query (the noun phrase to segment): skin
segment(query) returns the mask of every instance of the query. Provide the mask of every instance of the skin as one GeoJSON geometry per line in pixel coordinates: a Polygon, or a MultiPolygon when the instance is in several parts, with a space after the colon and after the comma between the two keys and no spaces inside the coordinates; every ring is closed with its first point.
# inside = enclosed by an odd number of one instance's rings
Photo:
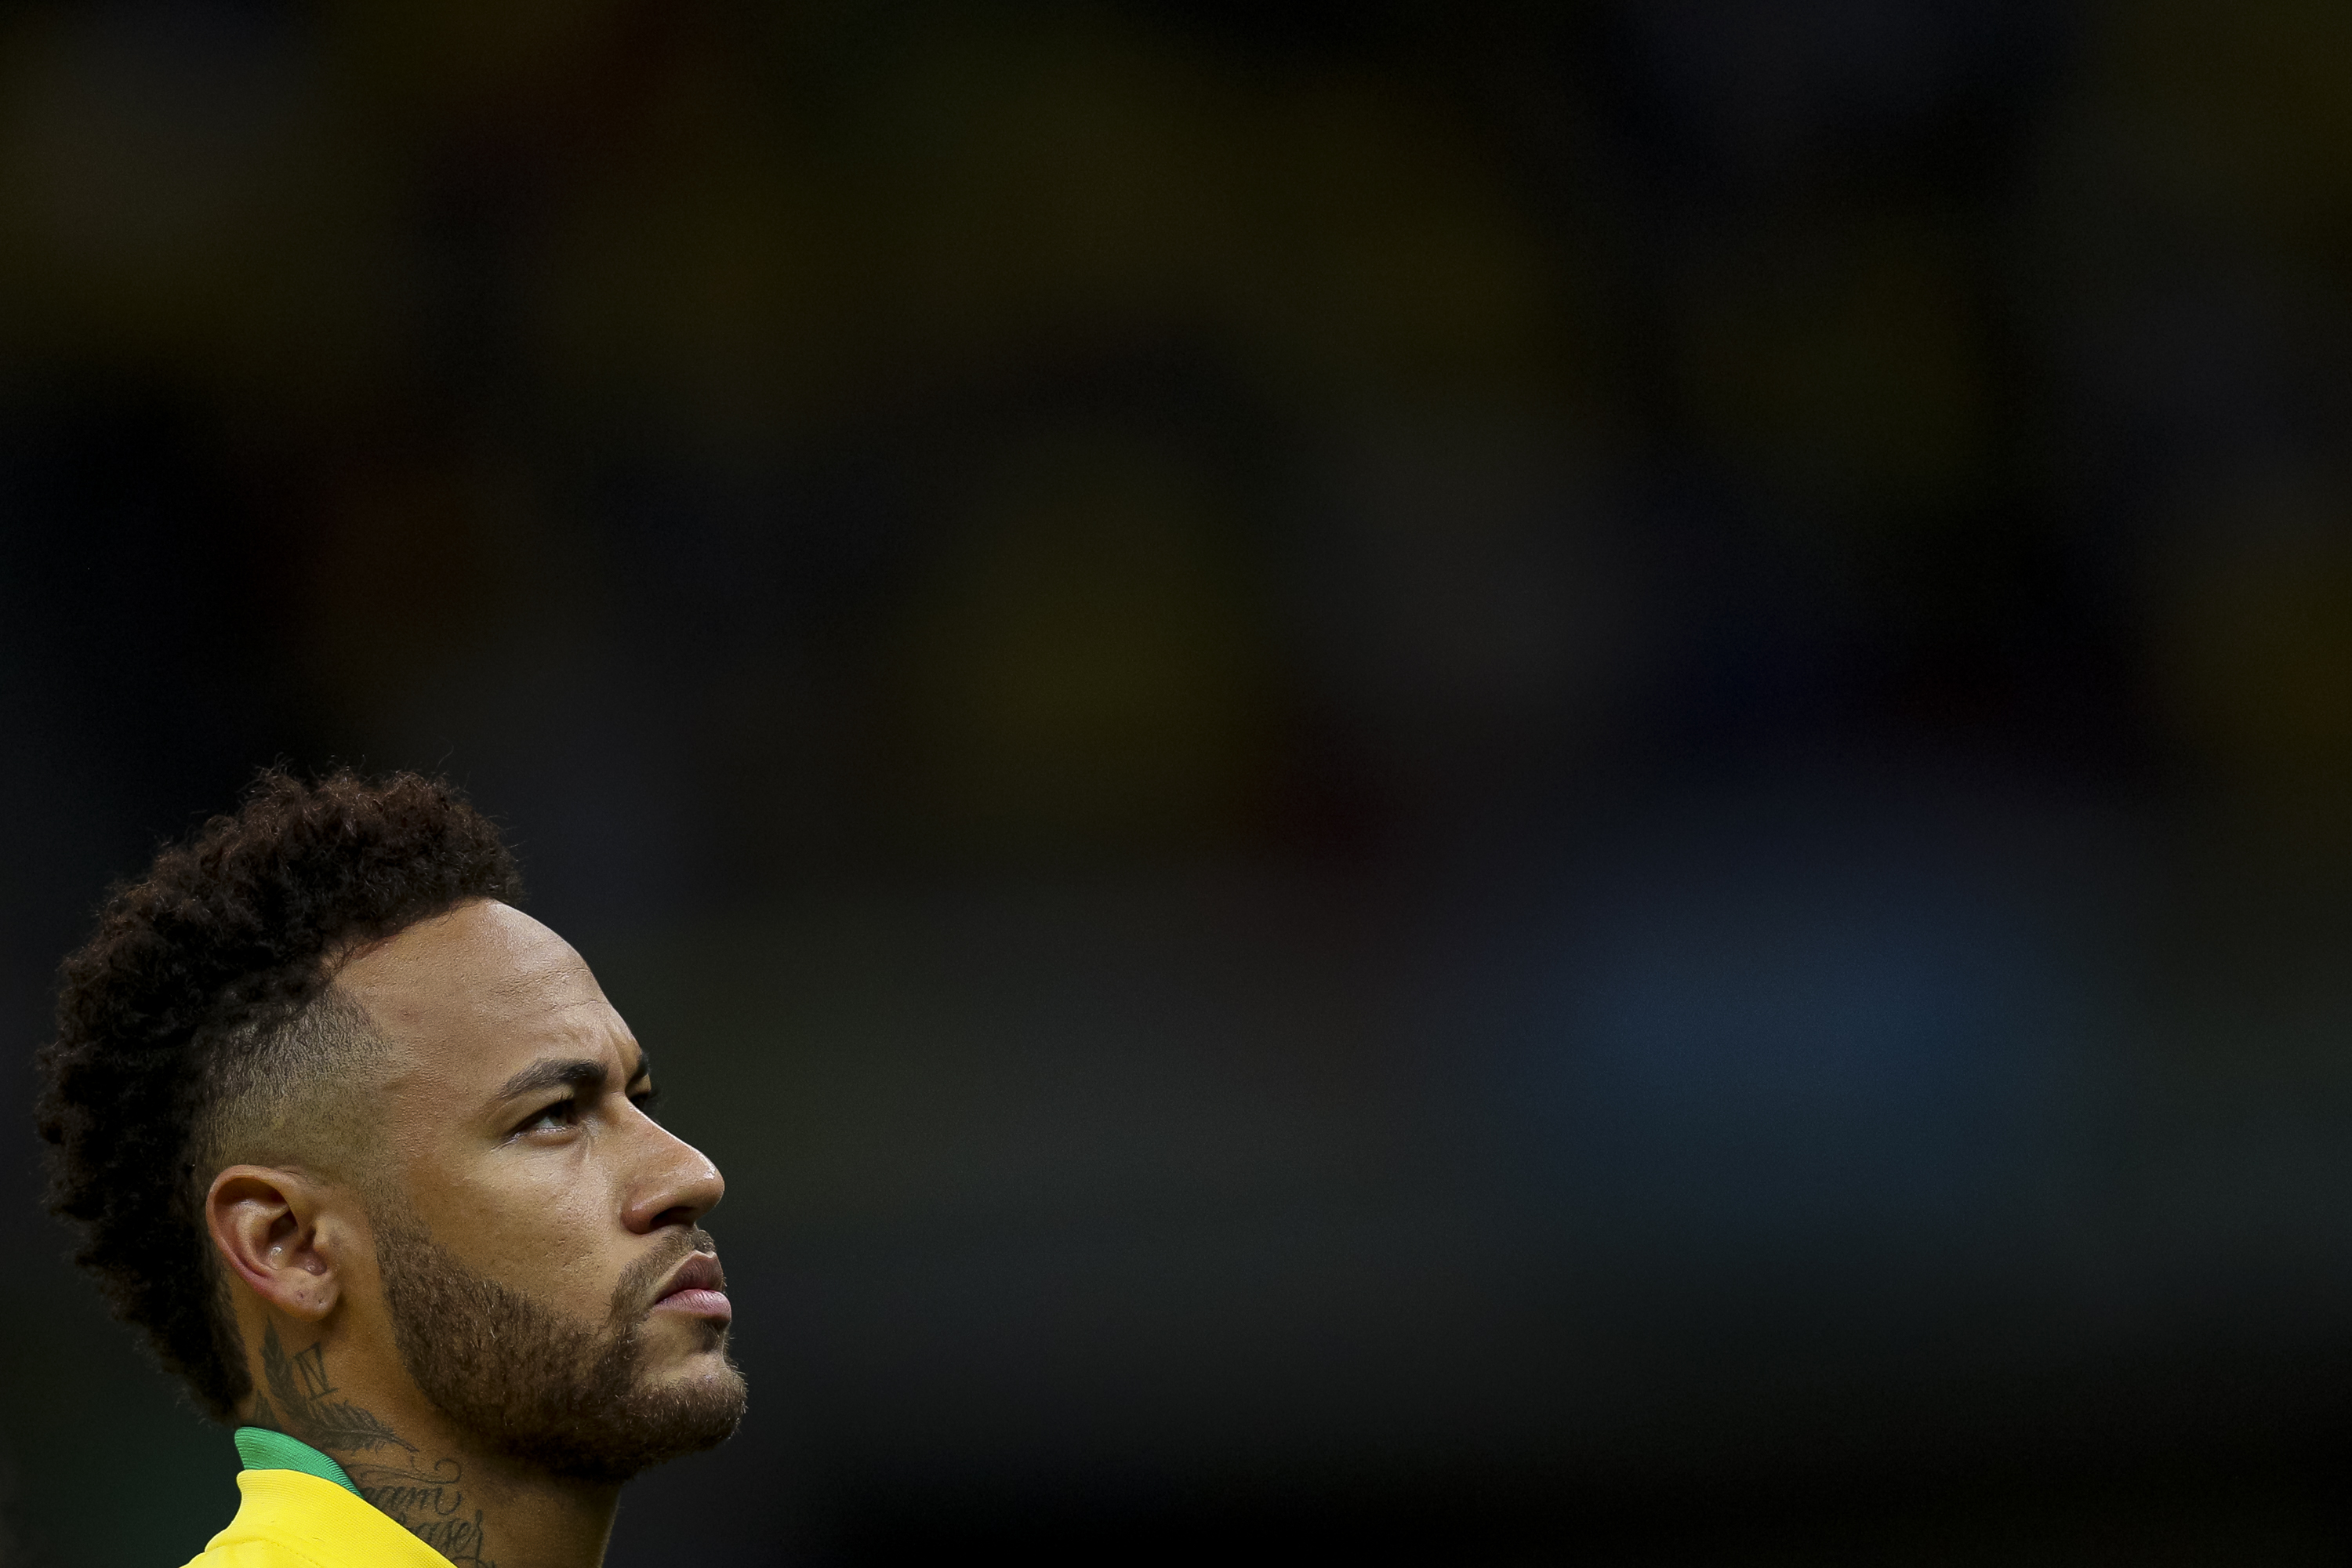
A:
{"type": "MultiPolygon", "coordinates": [[[[449,1556],[511,1568],[593,1568],[603,1561],[620,1488],[538,1473],[480,1445],[438,1413],[404,1371],[394,1342],[362,1181],[393,1184],[436,1241],[471,1268],[589,1325],[608,1322],[616,1287],[633,1264],[688,1255],[688,1237],[725,1191],[717,1167],[645,1114],[651,1086],[641,1049],[579,955],[551,930],[503,903],[480,900],[346,957],[334,984],[366,1009],[395,1050],[379,1094],[376,1145],[341,1167],[232,1165],[209,1188],[206,1222],[223,1260],[257,1394],[288,1379],[288,1357],[306,1357],[338,1401],[386,1428],[409,1453],[327,1450],[349,1466],[396,1456],[440,1481],[421,1517],[404,1517],[401,1500],[370,1498],[412,1526],[436,1516],[479,1522],[456,1548],[426,1535],[449,1556]],[[507,1091],[537,1067],[586,1061],[601,1068],[593,1081],[507,1091]]],[[[669,1287],[667,1268],[646,1291],[648,1382],[736,1381],[724,1355],[725,1300],[704,1293],[654,1306],[669,1287]]]]}

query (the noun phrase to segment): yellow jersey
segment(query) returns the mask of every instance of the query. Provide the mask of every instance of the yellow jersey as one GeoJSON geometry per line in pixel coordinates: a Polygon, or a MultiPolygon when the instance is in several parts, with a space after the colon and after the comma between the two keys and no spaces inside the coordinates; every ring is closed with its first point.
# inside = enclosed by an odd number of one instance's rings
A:
{"type": "Polygon", "coordinates": [[[451,1568],[448,1560],[341,1483],[294,1468],[248,1468],[237,1474],[242,1506],[228,1526],[214,1537],[186,1568],[451,1568]]]}

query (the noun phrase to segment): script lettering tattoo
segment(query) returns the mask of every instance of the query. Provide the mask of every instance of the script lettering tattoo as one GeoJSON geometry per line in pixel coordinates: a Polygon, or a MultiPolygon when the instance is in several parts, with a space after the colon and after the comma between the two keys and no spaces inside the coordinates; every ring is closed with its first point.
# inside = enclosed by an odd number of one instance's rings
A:
{"type": "Polygon", "coordinates": [[[261,1352],[267,1393],[257,1392],[251,1424],[279,1430],[338,1457],[362,1498],[453,1563],[469,1568],[497,1568],[484,1554],[484,1510],[466,1508],[462,1466],[452,1457],[426,1464],[419,1458],[394,1456],[389,1462],[364,1462],[343,1457],[394,1448],[414,1457],[417,1450],[370,1411],[340,1398],[324,1368],[322,1347],[315,1345],[289,1358],[272,1326],[267,1329],[261,1352]]]}
{"type": "Polygon", "coordinates": [[[482,1553],[484,1536],[482,1510],[465,1510],[461,1468],[456,1459],[444,1458],[428,1468],[415,1463],[404,1465],[352,1464],[345,1468],[367,1500],[455,1563],[496,1568],[482,1553]]]}

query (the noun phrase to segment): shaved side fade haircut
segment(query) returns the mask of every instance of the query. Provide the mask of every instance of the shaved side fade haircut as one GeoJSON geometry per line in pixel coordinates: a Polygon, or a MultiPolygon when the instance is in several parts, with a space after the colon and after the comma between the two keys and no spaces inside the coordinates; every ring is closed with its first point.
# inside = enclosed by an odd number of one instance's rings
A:
{"type": "Polygon", "coordinates": [[[477,899],[520,900],[520,874],[495,826],[446,782],[404,772],[371,781],[345,770],[311,784],[276,769],[262,773],[235,814],[213,817],[188,841],[162,850],[144,878],[111,890],[93,936],[62,964],[53,1040],[39,1051],[38,1132],[49,1147],[49,1208],[82,1233],[76,1260],[95,1276],[116,1315],[142,1331],[158,1359],[215,1419],[231,1420],[251,1384],[201,1211],[213,1177],[229,1163],[302,1163],[328,1172],[364,1153],[373,1088],[388,1052],[363,1009],[332,987],[334,965],[353,950],[477,899]]]}

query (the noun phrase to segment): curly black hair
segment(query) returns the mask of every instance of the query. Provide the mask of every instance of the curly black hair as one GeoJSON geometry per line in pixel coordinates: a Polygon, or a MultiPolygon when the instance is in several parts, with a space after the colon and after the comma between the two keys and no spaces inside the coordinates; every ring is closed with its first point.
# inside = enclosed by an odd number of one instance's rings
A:
{"type": "Polygon", "coordinates": [[[216,1419],[231,1420],[251,1385],[200,1210],[246,1102],[260,1095],[286,1107],[291,1082],[333,1069],[337,1047],[371,1037],[364,1016],[329,989],[339,955],[478,898],[519,899],[519,869],[495,827],[448,783],[403,772],[373,781],[344,771],[309,784],[276,768],[261,774],[235,815],[214,816],[189,841],[163,849],[143,879],[112,889],[93,936],[61,965],[55,1039],[39,1051],[38,1131],[50,1147],[50,1211],[83,1232],[77,1261],[95,1275],[117,1316],[143,1331],[158,1359],[216,1419]]]}

